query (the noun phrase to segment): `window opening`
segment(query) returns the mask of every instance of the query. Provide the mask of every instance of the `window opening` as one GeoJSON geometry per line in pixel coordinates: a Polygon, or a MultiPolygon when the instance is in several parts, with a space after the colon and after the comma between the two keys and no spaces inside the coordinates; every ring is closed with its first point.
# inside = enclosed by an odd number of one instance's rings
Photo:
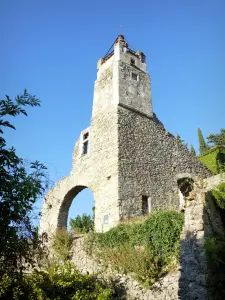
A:
{"type": "Polygon", "coordinates": [[[108,215],[105,215],[104,218],[104,224],[108,224],[108,215]]]}
{"type": "Polygon", "coordinates": [[[88,153],[89,149],[89,132],[85,132],[83,135],[82,146],[81,151],[82,155],[84,155],[88,153]]]}
{"type": "Polygon", "coordinates": [[[85,133],[83,136],[83,140],[86,140],[89,136],[89,132],[85,133]]]}
{"type": "Polygon", "coordinates": [[[138,75],[137,74],[132,72],[132,79],[137,81],[138,79],[138,75]]]}
{"type": "Polygon", "coordinates": [[[130,63],[133,65],[135,65],[135,60],[132,58],[131,57],[130,63]]]}
{"type": "Polygon", "coordinates": [[[141,61],[142,63],[146,63],[146,58],[143,54],[141,57],[141,61]]]}
{"type": "Polygon", "coordinates": [[[87,141],[83,143],[83,154],[87,154],[88,152],[88,141],[87,141]]]}
{"type": "Polygon", "coordinates": [[[148,196],[142,196],[142,213],[143,215],[147,215],[149,212],[149,203],[148,198],[149,200],[148,196]]]}

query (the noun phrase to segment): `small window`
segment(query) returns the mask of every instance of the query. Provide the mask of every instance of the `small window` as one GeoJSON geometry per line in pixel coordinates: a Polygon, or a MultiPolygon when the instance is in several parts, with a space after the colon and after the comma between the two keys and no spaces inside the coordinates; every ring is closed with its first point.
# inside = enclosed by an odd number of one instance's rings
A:
{"type": "Polygon", "coordinates": [[[104,218],[104,224],[108,224],[108,215],[105,215],[104,218]]]}
{"type": "Polygon", "coordinates": [[[142,196],[142,213],[143,215],[147,215],[149,212],[149,205],[148,196],[142,196]]]}
{"type": "Polygon", "coordinates": [[[88,139],[89,135],[89,132],[85,133],[83,136],[83,140],[84,140],[88,139]]]}
{"type": "Polygon", "coordinates": [[[130,63],[133,65],[135,65],[135,60],[132,58],[131,57],[130,63]]]}
{"type": "Polygon", "coordinates": [[[88,141],[87,141],[83,143],[83,154],[87,154],[88,152],[88,141]]]}
{"type": "Polygon", "coordinates": [[[141,61],[142,63],[146,63],[146,57],[143,55],[141,55],[141,61]]]}
{"type": "Polygon", "coordinates": [[[81,155],[84,155],[88,153],[89,151],[90,144],[89,139],[90,141],[90,136],[89,131],[85,131],[82,135],[81,140],[81,147],[80,145],[81,152],[80,150],[81,155]]]}
{"type": "Polygon", "coordinates": [[[132,79],[136,81],[138,80],[138,75],[137,74],[132,72],[132,79]]]}

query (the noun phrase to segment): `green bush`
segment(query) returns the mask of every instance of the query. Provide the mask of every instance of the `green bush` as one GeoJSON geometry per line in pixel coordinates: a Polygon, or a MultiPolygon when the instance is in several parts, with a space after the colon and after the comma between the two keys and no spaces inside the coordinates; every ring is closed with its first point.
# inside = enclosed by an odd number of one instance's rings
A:
{"type": "Polygon", "coordinates": [[[35,270],[31,275],[24,275],[19,278],[12,278],[6,275],[2,279],[0,283],[0,296],[2,300],[7,300],[11,299],[20,300],[67,300],[104,300],[115,299],[113,289],[104,282],[97,279],[92,275],[82,275],[71,262],[67,262],[63,265],[56,264],[49,268],[39,271],[35,270]]]}
{"type": "MultiPolygon", "coordinates": [[[[70,226],[72,230],[76,233],[87,233],[91,231],[93,231],[94,227],[94,222],[90,215],[83,214],[82,216],[79,215],[74,219],[71,218],[70,221],[70,226]]],[[[94,212],[94,209],[93,210],[94,212]]]]}
{"type": "Polygon", "coordinates": [[[70,252],[72,245],[73,241],[73,237],[71,232],[67,232],[67,230],[65,229],[61,229],[56,232],[52,239],[52,245],[54,252],[55,256],[60,260],[63,261],[67,260],[71,258],[71,252],[70,252]]]}
{"type": "Polygon", "coordinates": [[[212,194],[219,208],[224,209],[225,209],[225,183],[222,183],[217,186],[217,187],[212,190],[212,194]]]}
{"type": "Polygon", "coordinates": [[[221,239],[221,237],[214,236],[210,236],[206,241],[204,246],[205,248],[207,263],[210,271],[208,281],[208,287],[211,299],[216,300],[225,299],[225,239],[221,239]]]}
{"type": "Polygon", "coordinates": [[[217,174],[225,171],[225,164],[224,160],[225,150],[223,147],[216,147],[212,149],[207,151],[207,152],[202,155],[201,155],[198,157],[199,159],[212,173],[217,174]]]}
{"type": "Polygon", "coordinates": [[[162,275],[167,273],[176,263],[179,257],[180,237],[183,224],[183,214],[173,211],[163,211],[151,214],[148,219],[147,219],[141,223],[121,224],[111,229],[105,233],[92,233],[87,236],[85,242],[85,248],[86,252],[107,265],[110,264],[118,271],[126,273],[130,273],[141,283],[147,286],[150,286],[156,282],[162,275]]]}

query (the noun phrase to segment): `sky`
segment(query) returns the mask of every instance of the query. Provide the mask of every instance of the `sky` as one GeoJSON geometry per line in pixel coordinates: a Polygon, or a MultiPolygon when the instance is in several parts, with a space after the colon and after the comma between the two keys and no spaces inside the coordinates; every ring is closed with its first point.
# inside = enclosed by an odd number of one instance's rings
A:
{"type": "MultiPolygon", "coordinates": [[[[3,99],[6,94],[13,98],[26,88],[31,94],[35,94],[41,101],[41,107],[28,109],[29,117],[20,116],[14,119],[15,131],[11,129],[4,132],[8,145],[15,147],[19,156],[31,161],[39,160],[48,167],[50,179],[54,182],[69,174],[71,168],[73,147],[81,131],[89,126],[92,109],[93,89],[97,71],[96,66],[98,59],[104,56],[119,33],[123,33],[131,46],[144,52],[147,58],[148,70],[150,74],[153,100],[153,110],[169,131],[176,136],[177,132],[185,142],[193,145],[198,151],[197,127],[201,128],[205,138],[211,133],[218,133],[225,124],[225,0],[144,0],[140,1],[128,0],[119,1],[85,0],[81,1],[71,0],[0,0],[0,99],[3,99]]],[[[78,214],[91,213],[93,198],[90,190],[84,190],[74,199],[70,211],[70,217],[74,217],[78,214]]],[[[40,200],[36,207],[42,208],[40,200]]]]}

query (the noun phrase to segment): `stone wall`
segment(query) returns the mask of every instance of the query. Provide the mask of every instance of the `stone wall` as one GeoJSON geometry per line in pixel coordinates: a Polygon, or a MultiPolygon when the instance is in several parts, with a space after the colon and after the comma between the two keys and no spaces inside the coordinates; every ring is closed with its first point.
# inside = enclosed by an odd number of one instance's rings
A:
{"type": "Polygon", "coordinates": [[[141,215],[142,196],[149,196],[152,210],[165,209],[171,208],[174,209],[179,209],[180,205],[180,196],[179,198],[177,179],[188,177],[196,181],[200,177],[204,178],[211,175],[207,168],[202,165],[197,158],[190,153],[185,146],[178,142],[176,138],[166,131],[163,126],[156,118],[150,118],[136,111],[121,106],[117,109],[119,118],[118,123],[119,153],[118,162],[119,160],[119,193],[120,215],[121,218],[130,216],[141,215]]]}
{"type": "Polygon", "coordinates": [[[74,197],[84,188],[89,187],[94,195],[95,205],[95,225],[97,231],[104,231],[117,224],[119,220],[127,217],[140,216],[142,212],[142,196],[147,196],[150,200],[151,210],[166,209],[180,209],[180,197],[177,183],[177,179],[188,177],[196,181],[200,177],[205,178],[211,174],[190,152],[169,133],[165,130],[162,124],[155,116],[149,117],[129,108],[120,106],[116,108],[111,105],[103,114],[97,115],[92,119],[91,126],[83,131],[76,143],[73,155],[73,166],[70,174],[57,183],[55,187],[46,195],[42,211],[41,230],[49,232],[59,227],[66,227],[68,211],[74,197]],[[82,156],[82,140],[85,132],[89,132],[89,152],[82,156]],[[106,214],[109,220],[109,224],[104,224],[103,220],[106,214]]]}
{"type": "Polygon", "coordinates": [[[93,194],[95,202],[95,222],[96,230],[101,231],[106,229],[110,226],[114,226],[119,219],[118,204],[118,136],[117,125],[118,119],[116,110],[107,109],[103,115],[94,117],[89,128],[83,131],[76,143],[73,155],[73,164],[71,172],[68,176],[59,181],[48,193],[45,197],[42,209],[42,214],[40,227],[40,231],[49,233],[54,231],[59,227],[67,227],[67,222],[68,210],[73,200],[80,191],[85,188],[89,188],[93,194]],[[83,156],[81,150],[83,135],[89,129],[90,141],[90,145],[89,152],[83,156]],[[104,215],[109,215],[110,219],[110,224],[103,224],[103,219],[104,215]]]}
{"type": "Polygon", "coordinates": [[[97,231],[104,231],[116,225],[119,220],[127,217],[138,216],[142,214],[142,196],[148,199],[151,210],[166,209],[180,209],[180,198],[177,183],[178,178],[192,177],[195,182],[200,177],[205,178],[211,174],[191,153],[168,132],[164,128],[162,124],[153,113],[150,81],[146,63],[142,56],[129,49],[126,42],[121,38],[114,44],[114,51],[108,59],[101,60],[95,83],[91,126],[82,131],[76,143],[72,159],[73,160],[72,169],[69,175],[58,182],[52,190],[45,197],[42,211],[41,226],[41,231],[49,233],[60,227],[66,227],[69,207],[77,194],[85,188],[89,188],[93,193],[95,204],[95,227],[97,231]],[[88,141],[89,149],[86,155],[82,152],[85,134],[89,134],[88,141]],[[132,78],[132,73],[136,74],[138,78],[132,78]]]}
{"type": "Polygon", "coordinates": [[[137,110],[148,115],[148,116],[152,116],[152,110],[151,91],[150,78],[148,73],[136,67],[135,65],[127,64],[120,60],[119,65],[119,82],[120,80],[119,89],[119,103],[125,105],[129,107],[137,110]],[[132,79],[132,73],[137,74],[137,80],[132,79]]]}
{"type": "Polygon", "coordinates": [[[83,245],[85,236],[80,236],[75,239],[73,244],[72,253],[72,261],[76,266],[79,271],[84,274],[96,274],[100,278],[109,279],[113,279],[121,289],[123,291],[119,299],[136,300],[153,300],[178,299],[179,282],[179,278],[180,274],[178,269],[164,277],[158,282],[154,286],[152,290],[147,290],[140,285],[137,281],[133,279],[130,275],[126,275],[117,273],[111,269],[103,267],[87,255],[84,249],[83,245]]]}
{"type": "Polygon", "coordinates": [[[216,185],[222,181],[225,182],[225,177],[212,176],[203,182],[201,180],[196,182],[195,189],[191,194],[190,199],[185,200],[184,213],[185,222],[181,236],[181,242],[180,263],[174,271],[168,274],[153,285],[152,289],[145,289],[129,275],[119,274],[108,268],[104,268],[88,256],[84,250],[83,244],[84,240],[84,236],[79,237],[74,241],[73,250],[73,258],[72,260],[80,271],[85,274],[99,272],[99,277],[108,278],[113,278],[124,290],[126,295],[120,299],[137,300],[179,300],[192,300],[194,299],[203,300],[207,299],[207,277],[209,273],[207,267],[206,259],[204,249],[204,241],[212,233],[218,232],[224,235],[224,230],[220,216],[210,196],[209,191],[216,185]]]}

